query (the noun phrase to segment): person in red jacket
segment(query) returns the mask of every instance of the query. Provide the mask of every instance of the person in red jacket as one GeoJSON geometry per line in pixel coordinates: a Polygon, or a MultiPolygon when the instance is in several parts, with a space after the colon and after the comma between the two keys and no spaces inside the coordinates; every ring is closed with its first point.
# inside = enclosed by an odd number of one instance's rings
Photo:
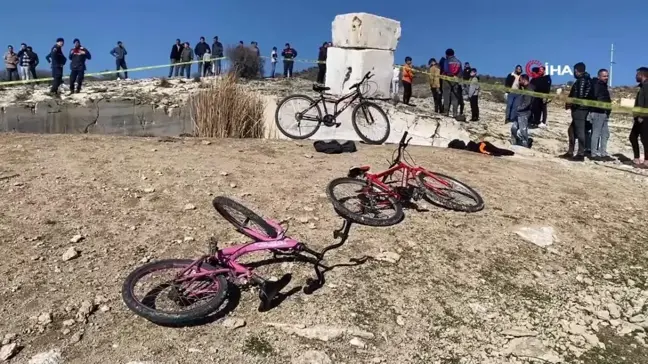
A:
{"type": "MultiPolygon", "coordinates": [[[[459,105],[459,101],[462,96],[459,83],[445,80],[442,84],[443,90],[443,108],[447,117],[450,113],[450,105],[452,105],[452,118],[459,116],[458,109],[459,105]]],[[[447,49],[445,53],[446,56],[442,65],[441,74],[445,76],[455,78],[460,76],[463,70],[461,61],[456,57],[453,49],[447,49]]]]}

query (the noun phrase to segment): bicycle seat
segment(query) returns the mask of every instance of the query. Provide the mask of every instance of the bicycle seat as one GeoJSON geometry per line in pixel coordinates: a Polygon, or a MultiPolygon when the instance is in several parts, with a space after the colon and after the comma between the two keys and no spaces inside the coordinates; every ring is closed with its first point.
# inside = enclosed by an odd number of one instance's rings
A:
{"type": "Polygon", "coordinates": [[[314,84],[313,87],[313,91],[318,92],[324,92],[330,90],[330,87],[327,87],[316,84],[314,84]]]}
{"type": "Polygon", "coordinates": [[[348,177],[353,178],[357,177],[364,174],[365,173],[370,170],[370,166],[360,166],[358,167],[354,167],[350,168],[348,173],[348,177]]]}

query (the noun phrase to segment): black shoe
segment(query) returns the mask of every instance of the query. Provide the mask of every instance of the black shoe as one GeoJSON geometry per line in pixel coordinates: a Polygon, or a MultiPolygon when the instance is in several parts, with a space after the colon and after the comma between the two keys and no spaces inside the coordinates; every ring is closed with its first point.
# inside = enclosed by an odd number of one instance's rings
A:
{"type": "Polygon", "coordinates": [[[585,156],[583,155],[575,155],[577,156],[573,156],[570,160],[576,162],[584,162],[585,160],[585,156]]]}
{"type": "Polygon", "coordinates": [[[615,162],[616,160],[616,159],[608,155],[609,156],[602,156],[598,157],[597,161],[606,162],[615,162]]]}
{"type": "Polygon", "coordinates": [[[567,159],[569,160],[573,158],[573,153],[569,152],[563,154],[558,156],[558,158],[567,159]]]}
{"type": "Polygon", "coordinates": [[[532,138],[528,138],[527,144],[529,149],[531,149],[533,145],[534,141],[534,139],[532,138]]]}

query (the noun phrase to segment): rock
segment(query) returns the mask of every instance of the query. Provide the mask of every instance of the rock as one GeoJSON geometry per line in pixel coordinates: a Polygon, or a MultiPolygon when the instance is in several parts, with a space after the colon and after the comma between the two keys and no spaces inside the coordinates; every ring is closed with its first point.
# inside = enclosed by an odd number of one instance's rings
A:
{"type": "Polygon", "coordinates": [[[64,321],[63,321],[62,325],[66,327],[71,326],[73,326],[74,325],[76,321],[73,319],[69,319],[64,321]]]}
{"type": "Polygon", "coordinates": [[[185,205],[183,209],[186,211],[195,210],[196,208],[196,206],[192,204],[189,203],[185,205]]]}
{"type": "Polygon", "coordinates": [[[541,227],[537,228],[527,227],[521,227],[514,232],[519,236],[526,241],[531,243],[540,247],[547,247],[553,244],[555,238],[554,233],[553,227],[541,227]]]}
{"type": "Polygon", "coordinates": [[[582,335],[587,333],[587,328],[584,326],[572,323],[571,322],[568,329],[569,333],[576,335],[582,335]]]}
{"type": "Polygon", "coordinates": [[[361,339],[354,337],[348,342],[353,346],[361,348],[365,348],[366,346],[366,345],[361,339]]]}
{"type": "Polygon", "coordinates": [[[13,342],[17,337],[17,334],[13,333],[7,333],[3,338],[1,345],[6,345],[13,342]]]}
{"type": "Polygon", "coordinates": [[[28,364],[62,364],[63,360],[59,350],[58,349],[54,349],[47,352],[43,352],[35,355],[28,361],[28,364]]]}
{"type": "Polygon", "coordinates": [[[394,264],[398,262],[401,258],[402,257],[398,254],[394,252],[381,252],[374,258],[377,260],[387,262],[394,264]]]}
{"type": "Polygon", "coordinates": [[[611,317],[610,318],[610,313],[606,310],[599,310],[601,311],[596,311],[594,312],[595,316],[602,320],[607,321],[609,321],[611,317]]]}
{"type": "Polygon", "coordinates": [[[533,337],[538,335],[537,331],[532,331],[522,327],[518,327],[514,328],[502,331],[502,335],[516,337],[533,337]]]}
{"type": "Polygon", "coordinates": [[[228,176],[229,174],[229,173],[225,171],[221,171],[220,174],[220,176],[228,176]]]}
{"type": "Polygon", "coordinates": [[[15,355],[16,355],[19,350],[18,344],[14,343],[10,343],[0,347],[0,362],[9,360],[11,358],[15,355]]]}
{"type": "Polygon", "coordinates": [[[222,326],[233,330],[239,328],[243,327],[246,325],[246,321],[244,319],[238,318],[227,318],[222,322],[222,326]]]}
{"type": "Polygon", "coordinates": [[[155,192],[155,188],[151,187],[147,188],[146,188],[142,191],[146,193],[151,193],[155,192]]]}
{"type": "Polygon", "coordinates": [[[629,322],[634,323],[640,323],[645,321],[648,320],[648,318],[643,314],[637,314],[639,315],[632,316],[629,320],[629,322]]]}
{"type": "Polygon", "coordinates": [[[211,145],[211,142],[207,140],[204,140],[200,142],[204,145],[211,145]]]}
{"type": "Polygon", "coordinates": [[[562,360],[555,351],[546,347],[540,340],[534,337],[523,337],[519,338],[515,338],[510,341],[504,351],[508,354],[516,355],[516,357],[540,360],[551,363],[557,363],[562,362],[562,360]]]}
{"type": "Polygon", "coordinates": [[[79,322],[86,322],[88,317],[93,313],[96,307],[93,302],[87,301],[83,301],[77,312],[76,317],[76,321],[79,322]]]}
{"type": "Polygon", "coordinates": [[[396,317],[396,323],[400,326],[404,326],[405,324],[405,319],[401,316],[400,315],[396,317]]]}
{"type": "Polygon", "coordinates": [[[392,72],[394,61],[394,53],[390,50],[362,49],[348,49],[333,47],[327,48],[327,69],[326,86],[331,88],[329,92],[336,95],[341,95],[349,92],[348,87],[355,83],[360,82],[367,72],[371,71],[373,75],[371,82],[371,86],[367,96],[380,97],[389,97],[392,72]]]}
{"type": "Polygon", "coordinates": [[[604,274],[603,277],[603,279],[608,280],[612,280],[613,278],[614,277],[610,274],[604,274]]]}
{"type": "Polygon", "coordinates": [[[78,234],[76,235],[74,235],[70,240],[71,243],[75,243],[75,244],[79,242],[85,238],[82,235],[78,234]]]}
{"type": "Polygon", "coordinates": [[[189,236],[185,236],[183,239],[184,242],[192,242],[196,240],[193,237],[189,236]]]}
{"type": "Polygon", "coordinates": [[[38,324],[42,325],[46,325],[51,323],[52,321],[52,314],[48,312],[47,312],[40,314],[37,319],[38,324]]]}
{"type": "Polygon", "coordinates": [[[635,324],[627,322],[622,322],[620,326],[617,330],[618,335],[620,336],[624,336],[630,334],[634,332],[642,332],[645,330],[642,326],[635,324]]]}
{"type": "Polygon", "coordinates": [[[302,325],[297,325],[278,323],[266,323],[266,325],[280,329],[288,333],[297,335],[298,336],[311,339],[316,339],[322,341],[328,341],[336,339],[346,334],[347,335],[357,336],[361,338],[370,339],[374,338],[374,334],[357,328],[349,327],[342,327],[322,325],[320,324],[309,327],[305,327],[302,325]]]}
{"type": "Polygon", "coordinates": [[[83,331],[80,331],[76,333],[72,335],[73,336],[69,339],[69,343],[71,344],[75,344],[79,342],[80,342],[83,337],[83,331]]]}
{"type": "Polygon", "coordinates": [[[334,47],[349,48],[365,48],[387,50],[395,51],[401,35],[401,23],[395,20],[366,13],[350,13],[346,14],[337,15],[332,22],[332,42],[334,47]]]}
{"type": "Polygon", "coordinates": [[[613,303],[609,303],[607,306],[608,311],[612,319],[619,319],[621,315],[621,309],[617,304],[613,303]]]}
{"type": "Polygon", "coordinates": [[[300,355],[292,359],[291,364],[333,364],[333,363],[329,356],[325,352],[313,350],[309,350],[304,352],[300,355]]]}
{"type": "Polygon", "coordinates": [[[237,184],[235,183],[231,183],[229,184],[230,188],[236,188],[237,186],[237,184]]]}
{"type": "Polygon", "coordinates": [[[101,305],[99,308],[100,311],[104,313],[110,311],[110,307],[107,305],[101,305]]]}
{"type": "Polygon", "coordinates": [[[62,260],[65,261],[69,261],[76,258],[80,255],[78,251],[75,247],[69,247],[62,256],[62,260]]]}

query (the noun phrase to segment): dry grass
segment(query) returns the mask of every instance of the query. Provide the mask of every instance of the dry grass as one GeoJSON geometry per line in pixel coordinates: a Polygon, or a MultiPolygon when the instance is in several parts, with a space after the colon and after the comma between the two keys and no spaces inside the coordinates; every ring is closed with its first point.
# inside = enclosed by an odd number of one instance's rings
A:
{"type": "Polygon", "coordinates": [[[189,100],[191,116],[194,126],[194,135],[199,137],[260,138],[264,137],[264,103],[260,95],[248,90],[237,83],[237,78],[233,75],[229,74],[222,79],[213,83],[191,96],[189,100]]]}

